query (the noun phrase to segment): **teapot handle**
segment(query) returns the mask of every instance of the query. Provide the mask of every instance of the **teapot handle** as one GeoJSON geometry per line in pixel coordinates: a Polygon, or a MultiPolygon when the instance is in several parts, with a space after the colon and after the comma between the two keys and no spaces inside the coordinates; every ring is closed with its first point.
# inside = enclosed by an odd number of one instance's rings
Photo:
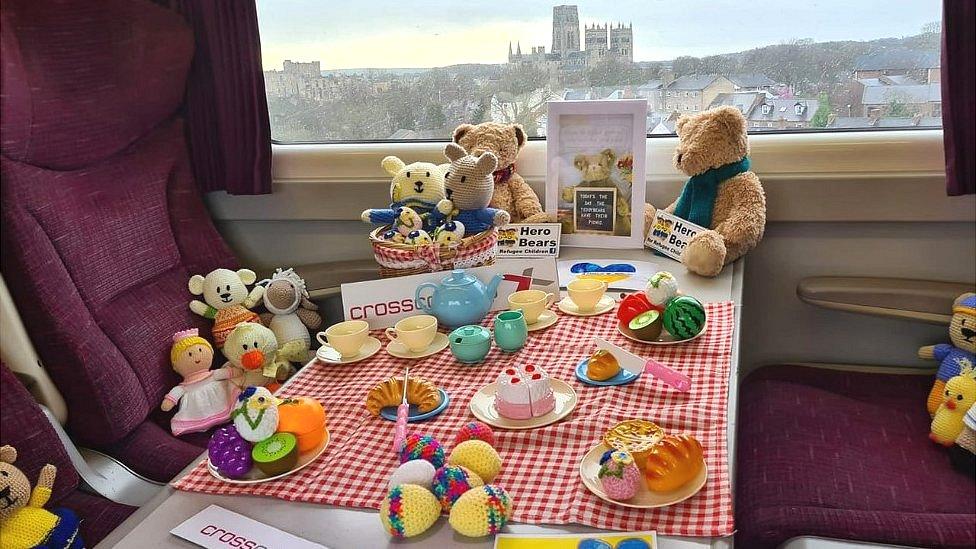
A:
{"type": "Polygon", "coordinates": [[[418,309],[429,314],[431,313],[431,309],[426,300],[421,298],[421,294],[424,289],[431,288],[435,293],[438,287],[435,283],[426,282],[428,283],[423,283],[418,286],[415,293],[415,304],[418,309]]]}

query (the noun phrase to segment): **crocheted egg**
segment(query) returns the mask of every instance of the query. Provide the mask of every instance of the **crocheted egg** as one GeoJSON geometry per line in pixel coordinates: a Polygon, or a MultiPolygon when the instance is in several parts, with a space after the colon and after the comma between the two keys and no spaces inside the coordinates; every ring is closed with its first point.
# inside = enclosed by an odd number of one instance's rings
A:
{"type": "Polygon", "coordinates": [[[399,456],[402,463],[417,459],[422,459],[430,462],[436,468],[443,466],[445,462],[445,453],[443,448],[439,441],[430,436],[417,433],[410,433],[405,439],[403,445],[400,450],[399,456]]]}
{"type": "Polygon", "coordinates": [[[671,300],[666,306],[663,317],[664,328],[677,339],[688,339],[698,334],[705,327],[706,315],[703,304],[692,296],[679,296],[671,300]]]}
{"type": "Polygon", "coordinates": [[[473,472],[463,467],[450,465],[438,468],[433,477],[431,490],[437,498],[445,511],[449,511],[457,499],[471,488],[484,485],[483,481],[473,472]]]}
{"type": "Polygon", "coordinates": [[[421,534],[435,523],[441,512],[441,507],[436,498],[430,491],[420,486],[409,484],[404,484],[391,488],[381,503],[379,513],[382,524],[390,535],[397,538],[403,538],[415,536],[421,534]]]}
{"type": "Polygon", "coordinates": [[[448,462],[452,465],[458,465],[466,468],[473,472],[485,482],[489,483],[496,477],[501,467],[501,458],[495,449],[485,441],[479,440],[468,440],[457,445],[451,453],[448,462]]]}
{"type": "Polygon", "coordinates": [[[494,436],[493,432],[489,426],[481,422],[475,421],[471,421],[462,426],[458,433],[454,444],[457,445],[468,440],[481,440],[494,447],[494,436]]]}
{"type": "Polygon", "coordinates": [[[448,522],[457,533],[470,537],[479,537],[496,534],[502,529],[511,517],[513,505],[511,499],[503,488],[493,485],[486,485],[470,489],[458,498],[451,509],[448,522]]]}
{"type": "Polygon", "coordinates": [[[414,459],[401,464],[390,476],[388,485],[389,489],[402,484],[411,484],[421,486],[427,489],[431,488],[432,482],[435,472],[435,467],[428,461],[421,459],[414,459]]]}
{"type": "Polygon", "coordinates": [[[670,272],[664,271],[659,271],[650,277],[645,288],[645,294],[651,304],[660,309],[661,309],[672,299],[678,294],[678,285],[676,279],[670,272]]]}
{"type": "Polygon", "coordinates": [[[641,482],[641,474],[632,456],[628,452],[617,450],[609,450],[601,456],[598,477],[604,490],[609,498],[618,501],[625,501],[633,498],[636,494],[641,482]]]}

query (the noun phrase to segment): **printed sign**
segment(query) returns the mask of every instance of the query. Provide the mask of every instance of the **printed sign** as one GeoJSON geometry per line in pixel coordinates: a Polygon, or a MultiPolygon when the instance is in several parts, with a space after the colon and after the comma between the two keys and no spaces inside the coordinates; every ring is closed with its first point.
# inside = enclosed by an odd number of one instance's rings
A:
{"type": "Polygon", "coordinates": [[[211,505],[188,519],[170,531],[175,535],[207,549],[225,549],[229,547],[235,547],[251,549],[325,549],[325,546],[303,539],[239,514],[215,505],[211,505]]]}
{"type": "Polygon", "coordinates": [[[498,257],[513,258],[546,257],[558,255],[561,230],[561,225],[557,223],[538,223],[536,224],[511,224],[501,227],[498,232],[498,257]]]}
{"type": "Polygon", "coordinates": [[[574,187],[574,222],[575,232],[583,234],[589,233],[594,234],[613,234],[615,225],[615,213],[617,188],[600,188],[574,187]]]}
{"type": "Polygon", "coordinates": [[[675,216],[662,210],[658,210],[645,242],[646,247],[656,250],[673,259],[680,260],[681,253],[694,236],[707,229],[675,216]]]}
{"type": "Polygon", "coordinates": [[[655,531],[640,531],[638,532],[615,532],[593,533],[563,534],[496,534],[494,549],[574,549],[591,548],[596,549],[603,548],[654,549],[658,547],[655,531]]]}
{"type": "MultiPolygon", "coordinates": [[[[345,284],[341,285],[344,319],[349,320],[368,320],[371,329],[391,327],[399,320],[408,316],[425,313],[414,299],[417,286],[425,282],[438,283],[452,273],[443,271],[401,277],[345,284]]],[[[494,265],[465,269],[466,273],[474,275],[487,285],[496,274],[502,275],[496,297],[490,307],[490,311],[508,309],[507,297],[513,292],[528,289],[536,289],[558,294],[559,288],[555,258],[539,259],[498,259],[494,265]]],[[[431,290],[426,290],[420,297],[429,306],[431,299],[431,290]]]]}

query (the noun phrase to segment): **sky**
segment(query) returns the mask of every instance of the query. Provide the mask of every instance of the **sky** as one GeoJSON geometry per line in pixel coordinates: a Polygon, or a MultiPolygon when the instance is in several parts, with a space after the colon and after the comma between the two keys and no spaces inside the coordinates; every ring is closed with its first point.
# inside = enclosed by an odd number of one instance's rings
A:
{"type": "MultiPolygon", "coordinates": [[[[283,60],[321,61],[322,69],[435,67],[463,63],[502,63],[507,61],[508,42],[520,42],[525,54],[534,46],[551,47],[551,15],[556,2],[524,1],[380,0],[353,2],[342,0],[257,0],[264,69],[280,69],[283,60]]],[[[692,0],[581,0],[578,4],[580,24],[615,22],[633,23],[635,61],[669,60],[682,55],[699,56],[732,52],[808,38],[818,42],[837,40],[862,40],[918,34],[923,24],[941,20],[941,0],[812,0],[808,1],[692,0]]]]}

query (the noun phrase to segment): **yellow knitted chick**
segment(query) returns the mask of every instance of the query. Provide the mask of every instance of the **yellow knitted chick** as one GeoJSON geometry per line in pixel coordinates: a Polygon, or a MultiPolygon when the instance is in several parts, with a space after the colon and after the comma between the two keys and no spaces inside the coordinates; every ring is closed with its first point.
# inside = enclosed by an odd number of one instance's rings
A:
{"type": "Polygon", "coordinates": [[[929,438],[935,442],[948,447],[953,445],[955,440],[963,430],[965,414],[976,401],[976,372],[971,362],[967,361],[958,375],[948,380],[943,391],[943,401],[939,406],[933,419],[929,438]]]}

